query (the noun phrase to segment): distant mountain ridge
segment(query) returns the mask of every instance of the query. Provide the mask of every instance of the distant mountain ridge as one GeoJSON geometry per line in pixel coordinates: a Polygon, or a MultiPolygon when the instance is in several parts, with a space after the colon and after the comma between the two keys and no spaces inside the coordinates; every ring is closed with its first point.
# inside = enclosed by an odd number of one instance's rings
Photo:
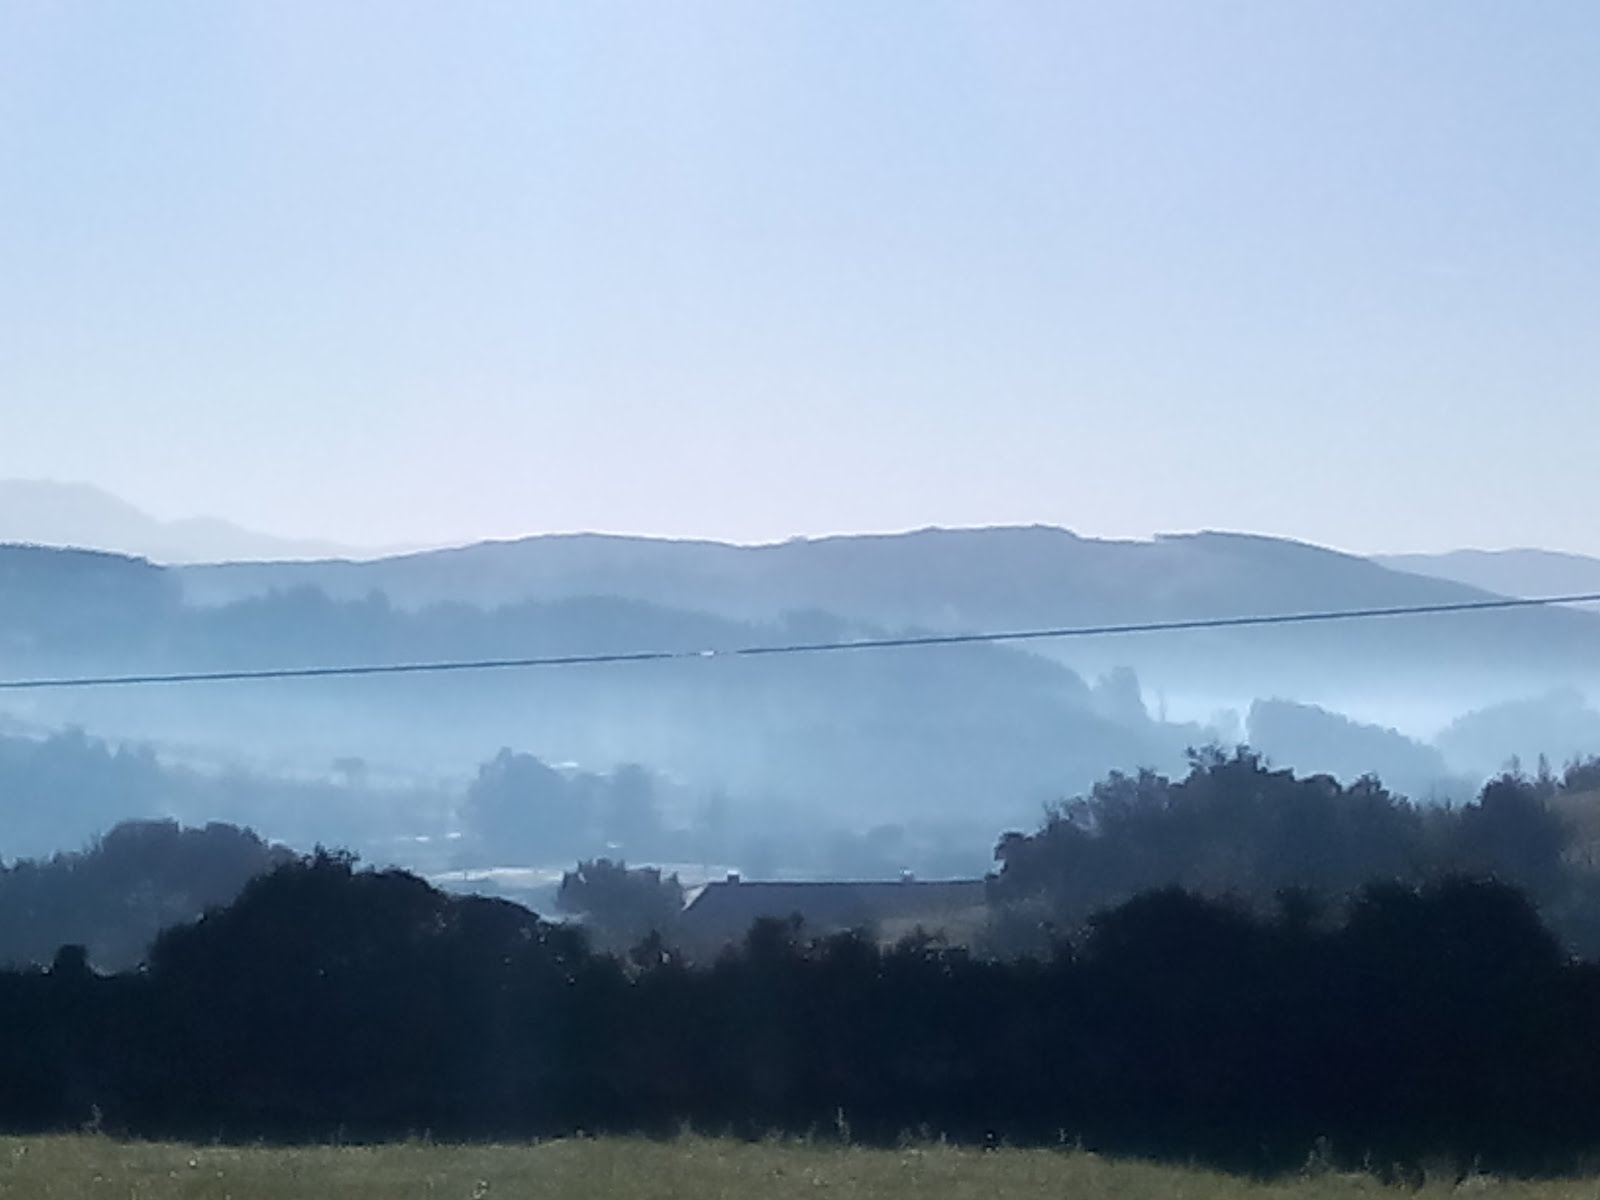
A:
{"type": "MultiPolygon", "coordinates": [[[[39,729],[70,726],[186,746],[247,742],[255,753],[307,764],[353,754],[413,771],[459,771],[510,745],[559,763],[646,762],[696,787],[819,802],[876,820],[915,809],[952,819],[989,796],[1023,806],[1046,802],[1109,768],[1179,762],[1183,748],[1236,737],[1273,717],[1278,755],[1325,753],[1323,769],[1406,768],[1424,790],[1440,762],[1393,732],[1424,742],[1470,709],[1566,690],[1581,697],[1600,688],[1600,614],[1551,608],[1049,639],[1013,645],[782,656],[697,656],[685,651],[855,639],[902,631],[1023,630],[1443,604],[1486,598],[1484,591],[1299,542],[1220,532],[1112,542],[1036,526],[835,537],[758,546],[592,535],[553,536],[374,559],[160,567],[117,555],[0,546],[0,667],[13,678],[630,655],[672,650],[675,659],[541,670],[385,676],[144,690],[98,689],[17,692],[0,710],[39,729]],[[1252,702],[1274,697],[1297,702],[1272,709],[1252,702]]],[[[1581,720],[1552,752],[1587,751],[1581,720]]],[[[1497,732],[1484,751],[1494,763],[1506,756],[1497,732]]]]}
{"type": "Polygon", "coordinates": [[[1372,560],[1393,569],[1441,578],[1509,596],[1535,597],[1600,592],[1600,558],[1534,548],[1518,548],[1494,551],[1466,549],[1436,554],[1412,554],[1377,556],[1372,560]]]}
{"type": "MultiPolygon", "coordinates": [[[[372,596],[406,612],[456,606],[432,619],[447,623],[508,606],[625,602],[784,631],[798,638],[838,623],[883,630],[972,631],[1138,623],[1471,601],[1491,594],[1472,584],[1417,571],[1431,563],[1406,560],[1410,570],[1312,545],[1257,535],[1217,532],[1159,536],[1147,541],[1096,539],[1057,527],[1037,525],[804,538],[757,546],[586,533],[545,535],[354,561],[340,557],[197,563],[171,552],[149,556],[176,563],[162,581],[191,605],[207,608],[289,592],[322,593],[334,601],[365,603],[372,596]]],[[[1232,704],[1255,694],[1283,693],[1412,729],[1452,714],[1364,706],[1361,698],[1474,695],[1484,701],[1553,686],[1600,683],[1600,614],[1543,610],[1464,615],[1033,642],[1028,646],[1091,678],[1121,666],[1131,666],[1160,695],[1169,689],[1187,705],[1232,704]],[[1375,669],[1389,681],[1372,688],[1375,669]]],[[[122,529],[123,540],[183,525],[154,523],[122,529]]],[[[66,489],[69,495],[104,505],[104,494],[66,489]]]]}
{"type": "Polygon", "coordinates": [[[823,610],[852,619],[935,628],[1063,620],[1161,619],[1375,602],[1430,602],[1466,596],[1461,586],[1393,570],[1359,557],[1291,540],[1228,532],[1161,535],[1150,541],[1097,539],[1051,525],[924,529],[905,533],[842,535],[758,545],[586,533],[541,535],[367,560],[203,564],[181,571],[187,595],[196,602],[215,604],[295,587],[313,587],[335,597],[358,599],[378,591],[405,608],[459,602],[482,607],[601,594],[711,612],[731,618],[765,620],[796,611],[823,610]]]}
{"type": "Polygon", "coordinates": [[[92,485],[41,480],[0,480],[0,542],[93,549],[121,553],[169,564],[249,560],[281,560],[347,557],[373,553],[326,541],[282,538],[246,529],[223,520],[206,517],[162,521],[92,485]]]}
{"type": "MultiPolygon", "coordinates": [[[[188,602],[211,606],[298,588],[351,601],[378,594],[404,609],[460,604],[480,609],[609,597],[750,623],[795,622],[812,613],[888,630],[969,631],[1137,623],[1355,608],[1445,604],[1484,599],[1488,593],[1464,584],[1405,571],[1314,545],[1255,535],[1207,532],[1125,541],[1093,539],[1054,526],[1023,526],[799,539],[759,546],[589,534],[540,536],[366,561],[228,564],[183,568],[176,572],[188,602]]],[[[1600,678],[1600,615],[1573,611],[1539,610],[1131,636],[1031,642],[1028,647],[1092,676],[1131,665],[1147,683],[1188,696],[1191,704],[1280,690],[1393,723],[1427,724],[1431,719],[1357,705],[1357,694],[1393,698],[1459,693],[1484,698],[1600,678]],[[1390,681],[1373,688],[1376,670],[1390,681]]]]}

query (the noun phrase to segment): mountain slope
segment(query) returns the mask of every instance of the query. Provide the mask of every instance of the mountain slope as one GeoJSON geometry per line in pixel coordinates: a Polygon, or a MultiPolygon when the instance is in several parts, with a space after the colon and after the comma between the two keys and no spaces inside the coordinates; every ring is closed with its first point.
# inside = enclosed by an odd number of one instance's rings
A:
{"type": "Polygon", "coordinates": [[[1089,539],[1058,527],[1034,526],[923,530],[902,534],[841,536],[754,546],[590,534],[551,535],[354,562],[213,564],[182,571],[187,596],[198,603],[216,603],[304,585],[352,599],[377,591],[403,607],[459,602],[483,606],[584,595],[608,595],[710,611],[738,619],[769,619],[788,611],[816,609],[855,619],[934,628],[1176,618],[1384,601],[1428,603],[1467,596],[1459,586],[1388,569],[1361,558],[1291,541],[1226,532],[1163,536],[1149,542],[1089,539]]]}
{"type": "MultiPolygon", "coordinates": [[[[702,789],[725,787],[736,795],[784,797],[853,814],[966,815],[976,803],[1027,814],[1064,787],[1084,786],[1110,763],[1176,762],[1202,731],[1152,723],[1141,710],[1109,716],[1085,681],[1061,665],[1008,648],[971,644],[922,653],[862,653],[763,658],[700,658],[553,668],[123,688],[54,689],[0,694],[0,708],[40,729],[77,725],[99,733],[171,744],[242,747],[252,756],[311,766],[352,754],[416,771],[462,771],[508,745],[554,762],[647,762],[702,789]]],[[[479,660],[512,654],[539,657],[624,654],[640,648],[686,651],[815,637],[853,638],[874,630],[814,616],[799,624],[742,622],[623,599],[591,597],[483,609],[450,605],[410,612],[377,600],[333,600],[306,589],[210,608],[184,604],[171,570],[108,555],[0,546],[0,678],[479,660]]]]}
{"type": "Polygon", "coordinates": [[[320,541],[286,539],[260,533],[209,517],[162,521],[101,490],[88,485],[40,480],[0,480],[0,542],[93,549],[132,555],[166,563],[190,563],[234,560],[324,558],[358,553],[354,549],[320,541]]]}
{"type": "MultiPolygon", "coordinates": [[[[1018,648],[978,645],[776,656],[720,656],[544,669],[14,694],[15,716],[42,728],[68,725],[171,743],[235,744],[304,764],[354,754],[416,770],[460,770],[510,745],[561,763],[647,762],[698,788],[780,797],[877,820],[1025,808],[1084,785],[1108,769],[1181,762],[1181,750],[1233,728],[1254,699],[1278,695],[1427,737],[1467,708],[1600,679],[1600,615],[1576,611],[1530,610],[1066,639],[1018,648]],[[1138,672],[1095,687],[1086,681],[1122,666],[1138,672]],[[1406,707],[1430,712],[1426,722],[1395,714],[1406,707]]],[[[1118,623],[1474,600],[1485,593],[1303,544],[1240,535],[1204,534],[1139,542],[1100,542],[1049,528],[925,532],[752,547],[595,537],[553,538],[355,563],[266,564],[166,569],[112,556],[0,547],[0,670],[12,677],[604,655],[856,639],[882,631],[1118,623]],[[240,594],[225,604],[193,604],[194,588],[224,584],[240,594]]],[[[1401,743],[1339,726],[1342,763],[1375,770],[1401,743]]],[[[1303,733],[1292,732],[1276,752],[1293,762],[1303,733]]]]}
{"type": "MultiPolygon", "coordinates": [[[[1483,591],[1306,544],[1248,535],[1212,533],[1162,537],[1150,542],[1096,540],[1051,527],[1014,527],[800,540],[754,547],[594,535],[550,536],[388,558],[365,563],[227,564],[182,570],[185,593],[193,602],[216,603],[300,586],[351,599],[379,592],[403,607],[456,603],[485,606],[607,595],[747,621],[771,621],[787,613],[817,611],[890,629],[971,630],[1130,623],[1375,606],[1429,605],[1482,599],[1483,591]]],[[[1282,688],[1307,696],[1306,684],[1369,678],[1374,670],[1503,677],[1520,673],[1543,686],[1547,671],[1600,671],[1600,616],[1567,611],[1515,612],[1035,644],[1083,670],[1097,673],[1123,663],[1176,683],[1282,688]]]]}
{"type": "Polygon", "coordinates": [[[1378,556],[1373,560],[1390,568],[1452,581],[1506,595],[1531,597],[1600,592],[1600,559],[1569,553],[1524,548],[1492,551],[1466,549],[1439,554],[1421,554],[1378,556]]]}

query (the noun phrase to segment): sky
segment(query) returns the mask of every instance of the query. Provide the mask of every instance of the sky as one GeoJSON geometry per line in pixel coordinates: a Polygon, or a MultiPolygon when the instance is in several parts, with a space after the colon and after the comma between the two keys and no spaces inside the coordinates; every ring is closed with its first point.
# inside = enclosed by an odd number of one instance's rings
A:
{"type": "Polygon", "coordinates": [[[1600,7],[1585,0],[980,2],[809,0],[805,3],[142,2],[138,4],[0,6],[0,476],[93,482],[165,519],[209,513],[275,533],[379,546],[582,529],[755,541],[831,532],[1041,521],[1107,537],[1215,527],[1285,535],[1364,552],[1531,544],[1600,554],[1600,69],[1600,7]]]}

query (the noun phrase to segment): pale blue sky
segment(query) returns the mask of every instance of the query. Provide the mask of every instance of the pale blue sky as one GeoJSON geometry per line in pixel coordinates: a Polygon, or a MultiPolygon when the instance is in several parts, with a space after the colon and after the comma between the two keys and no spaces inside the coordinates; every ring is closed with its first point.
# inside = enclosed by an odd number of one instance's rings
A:
{"type": "Polygon", "coordinates": [[[275,532],[380,544],[580,528],[755,540],[832,531],[1037,520],[1113,536],[1216,526],[1291,535],[1363,551],[1531,543],[1600,553],[1600,4],[1384,0],[1380,2],[828,3],[159,3],[0,7],[0,475],[91,480],[164,517],[212,513],[275,532]]]}

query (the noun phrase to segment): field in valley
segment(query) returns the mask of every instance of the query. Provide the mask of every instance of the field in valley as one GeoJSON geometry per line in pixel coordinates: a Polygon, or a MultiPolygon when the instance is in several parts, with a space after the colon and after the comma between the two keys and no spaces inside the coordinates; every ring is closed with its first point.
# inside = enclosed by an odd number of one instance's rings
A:
{"type": "Polygon", "coordinates": [[[1592,1178],[1530,1183],[1441,1173],[1418,1190],[1385,1187],[1369,1176],[1328,1174],[1260,1183],[1202,1170],[1111,1160],[1085,1153],[1006,1149],[991,1153],[934,1146],[897,1151],[786,1143],[748,1144],[693,1138],[664,1143],[616,1139],[562,1141],[520,1146],[441,1146],[416,1143],[376,1147],[246,1148],[129,1143],[94,1137],[12,1138],[0,1138],[0,1199],[13,1200],[281,1200],[305,1198],[487,1200],[501,1197],[652,1198],[667,1200],[756,1200],[827,1196],[842,1200],[996,1200],[1008,1197],[1056,1197],[1083,1200],[1167,1196],[1195,1200],[1248,1197],[1258,1200],[1336,1200],[1348,1196],[1482,1195],[1547,1200],[1600,1196],[1600,1180],[1592,1178]]]}

